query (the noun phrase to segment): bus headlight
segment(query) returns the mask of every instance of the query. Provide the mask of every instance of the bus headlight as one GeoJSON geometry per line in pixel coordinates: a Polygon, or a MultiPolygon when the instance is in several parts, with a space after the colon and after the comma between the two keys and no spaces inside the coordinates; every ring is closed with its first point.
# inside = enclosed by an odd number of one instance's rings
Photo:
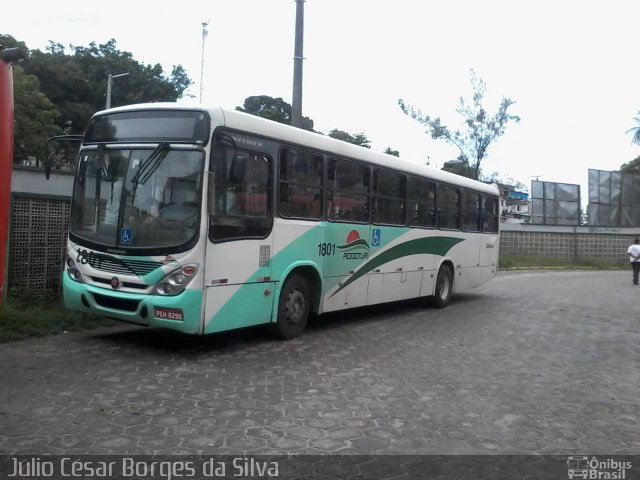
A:
{"type": "Polygon", "coordinates": [[[72,279],[80,283],[84,283],[84,279],[82,274],[78,268],[76,262],[72,259],[70,255],[67,254],[67,257],[65,261],[67,273],[72,279]]]}
{"type": "Polygon", "coordinates": [[[187,286],[197,273],[198,266],[194,264],[187,265],[169,274],[156,284],[153,291],[156,295],[167,296],[174,296],[184,291],[187,286]]]}

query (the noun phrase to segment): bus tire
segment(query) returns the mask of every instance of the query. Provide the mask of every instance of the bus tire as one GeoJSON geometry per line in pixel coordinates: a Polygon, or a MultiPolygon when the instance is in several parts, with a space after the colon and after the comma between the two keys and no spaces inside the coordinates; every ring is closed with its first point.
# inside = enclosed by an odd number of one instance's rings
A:
{"type": "Polygon", "coordinates": [[[285,282],[281,290],[279,299],[277,320],[274,326],[275,334],[279,339],[286,340],[294,338],[302,334],[306,326],[309,317],[311,304],[309,286],[305,277],[299,274],[292,274],[285,282]]]}
{"type": "Polygon", "coordinates": [[[439,269],[436,281],[435,293],[433,299],[433,304],[438,308],[444,308],[450,303],[453,289],[453,272],[451,268],[448,264],[443,264],[439,269]]]}

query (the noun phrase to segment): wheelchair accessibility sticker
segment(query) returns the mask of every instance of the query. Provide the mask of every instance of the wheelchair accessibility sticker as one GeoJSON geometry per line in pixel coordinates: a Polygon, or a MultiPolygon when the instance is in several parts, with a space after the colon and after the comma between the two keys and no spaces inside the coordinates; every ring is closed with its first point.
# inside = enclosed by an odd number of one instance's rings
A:
{"type": "Polygon", "coordinates": [[[372,234],[372,239],[371,244],[374,248],[380,246],[381,240],[381,230],[376,228],[377,229],[373,229],[372,234]]]}
{"type": "Polygon", "coordinates": [[[126,245],[132,245],[133,235],[132,229],[128,228],[122,228],[121,230],[120,239],[120,243],[126,245]]]}

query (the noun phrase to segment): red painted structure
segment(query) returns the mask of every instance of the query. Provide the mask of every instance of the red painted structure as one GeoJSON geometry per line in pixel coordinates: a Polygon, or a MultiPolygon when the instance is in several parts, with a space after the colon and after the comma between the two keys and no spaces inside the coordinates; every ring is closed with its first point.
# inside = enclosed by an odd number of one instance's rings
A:
{"type": "Polygon", "coordinates": [[[10,207],[11,185],[11,178],[13,155],[14,106],[13,91],[13,83],[11,63],[26,57],[26,52],[19,48],[4,48],[0,45],[0,304],[5,296],[4,286],[5,287],[10,207]]]}

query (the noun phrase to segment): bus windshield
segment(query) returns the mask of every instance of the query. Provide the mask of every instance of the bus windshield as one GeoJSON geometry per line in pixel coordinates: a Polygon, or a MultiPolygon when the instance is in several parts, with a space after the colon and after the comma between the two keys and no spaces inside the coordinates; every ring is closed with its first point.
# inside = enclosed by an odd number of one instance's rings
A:
{"type": "Polygon", "coordinates": [[[200,150],[186,149],[171,149],[168,144],[161,144],[155,148],[97,148],[82,150],[74,188],[70,227],[70,235],[99,246],[108,247],[144,249],[179,247],[193,240],[198,230],[200,214],[202,174],[205,154],[200,150]]]}

